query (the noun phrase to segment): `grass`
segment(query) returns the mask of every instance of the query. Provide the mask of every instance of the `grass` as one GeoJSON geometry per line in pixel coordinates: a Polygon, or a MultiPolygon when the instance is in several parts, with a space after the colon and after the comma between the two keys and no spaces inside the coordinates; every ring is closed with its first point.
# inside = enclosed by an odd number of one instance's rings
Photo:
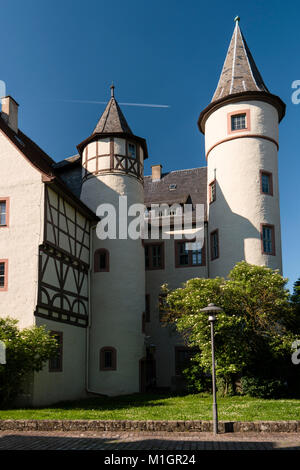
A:
{"type": "MultiPolygon", "coordinates": [[[[212,420],[212,397],[207,394],[196,394],[182,395],[167,393],[148,394],[137,394],[114,397],[104,397],[90,398],[74,402],[65,402],[46,407],[17,409],[13,408],[0,410],[0,419],[65,419],[69,420],[86,419],[109,420],[212,420]]],[[[251,398],[244,396],[218,398],[218,411],[220,420],[231,421],[252,421],[267,420],[271,421],[284,420],[300,420],[300,399],[280,399],[276,400],[251,398]]]]}

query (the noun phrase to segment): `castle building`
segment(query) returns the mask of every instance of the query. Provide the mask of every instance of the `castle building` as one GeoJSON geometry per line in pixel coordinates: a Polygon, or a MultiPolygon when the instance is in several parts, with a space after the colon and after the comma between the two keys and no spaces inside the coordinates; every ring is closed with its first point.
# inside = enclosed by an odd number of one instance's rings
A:
{"type": "Polygon", "coordinates": [[[43,325],[55,335],[60,345],[60,353],[29,381],[23,397],[27,404],[41,405],[86,397],[89,393],[109,395],[128,394],[147,390],[151,387],[178,389],[182,383],[182,369],[191,352],[185,346],[180,336],[164,324],[159,300],[162,283],[176,289],[189,278],[226,276],[236,263],[242,260],[282,271],[277,155],[278,149],[278,125],[285,113],[285,106],[281,99],[269,92],[258,70],[236,19],[236,24],[216,90],[210,103],[200,114],[198,125],[204,135],[207,166],[164,173],[161,164],[152,164],[152,175],[144,177],[144,160],[148,158],[146,141],[132,132],[116,100],[112,85],[110,99],[92,134],[77,146],[78,154],[57,163],[18,128],[18,103],[10,96],[3,98],[0,122],[0,315],[17,318],[21,328],[33,325],[43,325]],[[152,204],[204,206],[204,244],[187,250],[185,238],[132,239],[125,236],[130,220],[117,219],[116,237],[99,238],[104,213],[99,213],[99,205],[117,207],[125,198],[128,206],[143,205],[149,210],[152,204]]]}

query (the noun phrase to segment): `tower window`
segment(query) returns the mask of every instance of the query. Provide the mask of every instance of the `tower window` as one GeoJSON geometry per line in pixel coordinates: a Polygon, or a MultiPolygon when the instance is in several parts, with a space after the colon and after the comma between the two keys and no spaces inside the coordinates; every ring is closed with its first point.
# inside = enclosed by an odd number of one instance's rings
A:
{"type": "Polygon", "coordinates": [[[229,134],[241,131],[246,131],[244,130],[250,131],[250,111],[251,110],[247,109],[245,110],[241,110],[238,112],[234,112],[228,113],[227,129],[229,134]]]}
{"type": "Polygon", "coordinates": [[[272,225],[266,224],[262,224],[261,228],[261,232],[262,252],[264,254],[275,255],[275,243],[274,226],[272,225]]]}
{"type": "Polygon", "coordinates": [[[147,270],[162,269],[164,269],[164,247],[163,243],[152,243],[154,244],[147,243],[149,244],[145,244],[145,266],[147,270]]]}
{"type": "Polygon", "coordinates": [[[261,186],[261,192],[262,194],[273,195],[273,188],[272,177],[272,173],[264,171],[259,172],[261,176],[260,180],[261,186]]]}
{"type": "Polygon", "coordinates": [[[9,206],[9,198],[0,198],[0,226],[5,227],[9,226],[8,225],[9,206]]]}
{"type": "Polygon", "coordinates": [[[237,115],[231,116],[231,130],[236,130],[245,129],[246,127],[246,114],[241,114],[237,115]]]}
{"type": "Polygon", "coordinates": [[[6,291],[7,289],[8,270],[7,268],[8,266],[8,260],[0,260],[0,291],[6,291]]]}
{"type": "Polygon", "coordinates": [[[56,340],[58,345],[58,349],[55,355],[49,361],[49,372],[62,372],[63,368],[63,334],[62,332],[52,331],[51,334],[56,340]]]}
{"type": "Polygon", "coordinates": [[[131,158],[136,158],[136,145],[132,143],[128,143],[128,156],[131,158]]]}
{"type": "Polygon", "coordinates": [[[209,184],[209,203],[211,203],[215,201],[216,199],[216,179],[209,184]]]}
{"type": "Polygon", "coordinates": [[[116,349],[112,347],[102,347],[100,351],[100,370],[105,371],[112,370],[116,370],[116,349]]]}
{"type": "Polygon", "coordinates": [[[95,251],[94,256],[94,272],[108,272],[109,270],[109,251],[105,249],[99,249],[95,251]]]}
{"type": "Polygon", "coordinates": [[[213,260],[219,258],[219,239],[218,230],[214,230],[216,231],[211,232],[210,236],[211,252],[211,260],[213,260]]]}

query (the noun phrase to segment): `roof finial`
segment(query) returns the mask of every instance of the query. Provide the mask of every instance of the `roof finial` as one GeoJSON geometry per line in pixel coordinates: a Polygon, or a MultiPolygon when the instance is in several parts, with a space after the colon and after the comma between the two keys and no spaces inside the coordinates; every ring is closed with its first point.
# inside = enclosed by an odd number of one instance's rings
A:
{"type": "Polygon", "coordinates": [[[111,97],[115,98],[114,97],[114,91],[115,87],[113,83],[113,81],[110,87],[111,91],[111,97]]]}
{"type": "Polygon", "coordinates": [[[237,15],[234,19],[234,21],[238,24],[240,20],[240,17],[238,16],[237,15]]]}

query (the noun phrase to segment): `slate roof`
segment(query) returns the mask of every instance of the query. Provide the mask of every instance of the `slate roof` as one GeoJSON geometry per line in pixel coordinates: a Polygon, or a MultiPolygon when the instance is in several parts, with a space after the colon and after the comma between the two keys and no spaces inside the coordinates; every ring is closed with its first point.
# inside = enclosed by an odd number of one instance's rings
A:
{"type": "Polygon", "coordinates": [[[122,133],[133,134],[115,98],[113,92],[114,88],[112,85],[112,95],[104,111],[93,132],[93,134],[100,133],[122,133]]]}
{"type": "Polygon", "coordinates": [[[173,171],[167,173],[163,173],[161,179],[152,181],[152,176],[144,176],[144,188],[145,206],[150,207],[151,203],[165,203],[170,205],[174,203],[181,203],[204,204],[206,209],[207,195],[207,167],[202,167],[198,168],[173,171]],[[172,188],[176,185],[175,189],[172,188]]]}
{"type": "Polygon", "coordinates": [[[233,94],[244,92],[254,91],[269,92],[256,65],[248,46],[239,26],[238,20],[236,20],[236,24],[223,67],[217,87],[212,99],[212,102],[233,94]]]}

